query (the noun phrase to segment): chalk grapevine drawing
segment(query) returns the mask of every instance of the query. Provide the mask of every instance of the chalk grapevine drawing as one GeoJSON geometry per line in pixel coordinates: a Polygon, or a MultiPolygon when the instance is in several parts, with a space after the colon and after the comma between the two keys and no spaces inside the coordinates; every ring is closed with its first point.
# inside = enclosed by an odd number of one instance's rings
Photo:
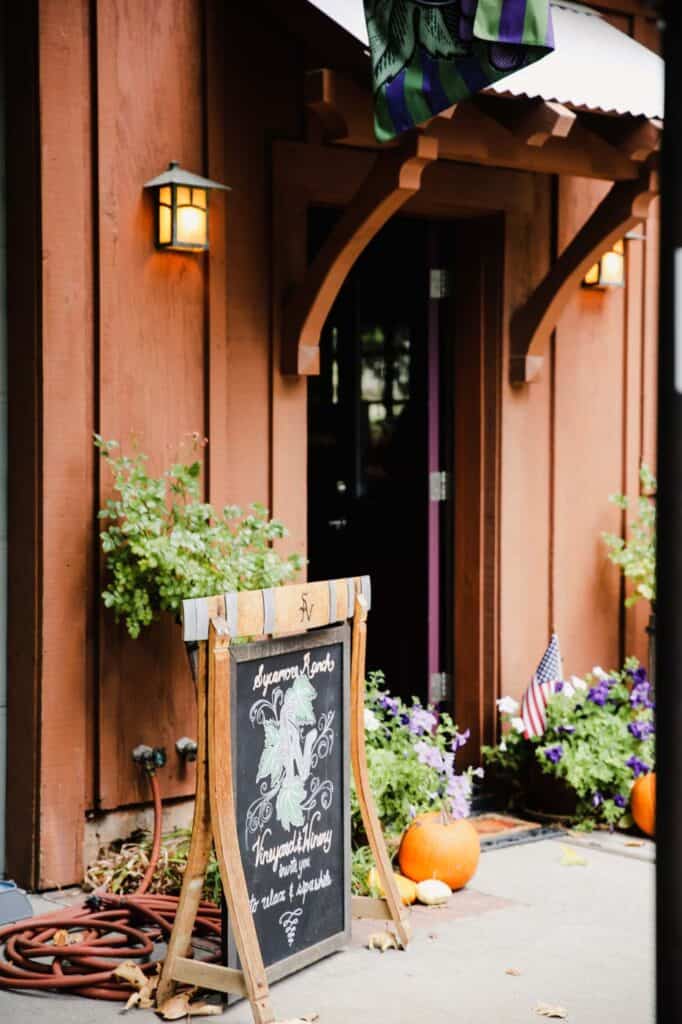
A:
{"type": "Polygon", "coordinates": [[[319,762],[329,756],[333,749],[334,735],[332,725],[335,715],[334,709],[323,713],[316,722],[313,702],[318,694],[306,675],[299,675],[285,692],[279,687],[273,691],[271,701],[263,697],[254,703],[249,715],[252,726],[262,725],[264,743],[258,767],[256,782],[259,786],[259,795],[249,806],[246,816],[246,838],[260,831],[271,818],[274,810],[276,819],[285,831],[304,826],[308,815],[318,804],[325,810],[331,806],[333,795],[333,783],[314,774],[319,762]]]}
{"type": "Polygon", "coordinates": [[[287,939],[288,944],[291,948],[295,940],[296,932],[299,920],[303,913],[303,909],[300,907],[294,910],[284,912],[278,919],[284,929],[287,939]]]}

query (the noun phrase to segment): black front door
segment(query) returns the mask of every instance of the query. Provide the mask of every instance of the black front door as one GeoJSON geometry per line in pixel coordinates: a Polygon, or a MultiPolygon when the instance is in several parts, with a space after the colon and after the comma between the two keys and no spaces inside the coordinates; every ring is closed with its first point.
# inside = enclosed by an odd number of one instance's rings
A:
{"type": "MultiPolygon", "coordinates": [[[[325,326],[321,342],[321,373],[310,380],[308,497],[310,580],[369,573],[372,581],[372,610],[368,623],[368,670],[383,669],[391,692],[427,699],[429,660],[429,380],[433,388],[433,372],[429,372],[429,229],[423,221],[397,217],[380,232],[357,262],[342,289],[325,326]]],[[[313,254],[327,234],[337,214],[319,209],[311,216],[310,237],[313,254]]]]}

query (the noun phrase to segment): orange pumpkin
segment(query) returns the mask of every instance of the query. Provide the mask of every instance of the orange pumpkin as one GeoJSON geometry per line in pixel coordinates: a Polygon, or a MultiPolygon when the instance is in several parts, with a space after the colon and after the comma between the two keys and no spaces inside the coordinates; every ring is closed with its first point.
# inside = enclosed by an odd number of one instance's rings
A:
{"type": "Polygon", "coordinates": [[[399,851],[399,862],[402,873],[416,882],[434,878],[444,882],[454,891],[466,885],[476,871],[480,853],[480,842],[478,834],[471,823],[465,819],[444,822],[439,812],[432,812],[417,817],[404,836],[399,851]]]}
{"type": "Polygon", "coordinates": [[[631,810],[633,819],[640,829],[652,838],[655,834],[656,786],[656,776],[654,771],[646,775],[640,776],[635,782],[631,791],[631,810]]]}

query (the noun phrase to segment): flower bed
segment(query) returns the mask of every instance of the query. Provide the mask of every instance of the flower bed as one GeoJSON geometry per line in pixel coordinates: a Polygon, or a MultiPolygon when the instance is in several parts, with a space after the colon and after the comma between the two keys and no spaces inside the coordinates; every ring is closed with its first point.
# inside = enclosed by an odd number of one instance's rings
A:
{"type": "MultiPolygon", "coordinates": [[[[424,706],[414,697],[410,705],[393,696],[385,689],[383,672],[370,673],[366,691],[365,728],[368,772],[378,814],[391,851],[396,851],[401,835],[415,817],[425,811],[442,810],[451,819],[463,818],[469,815],[473,777],[483,775],[481,768],[457,772],[455,766],[456,753],[467,742],[469,731],[459,732],[449,715],[424,706]]],[[[367,875],[373,861],[367,845],[357,797],[352,792],[353,886],[355,892],[367,893],[367,875]]]]}
{"type": "Polygon", "coordinates": [[[540,737],[526,738],[518,703],[509,697],[497,702],[502,721],[502,739],[497,746],[483,749],[488,777],[508,802],[537,811],[566,816],[575,824],[589,828],[598,825],[628,827],[633,823],[628,812],[631,788],[636,778],[653,770],[655,752],[652,692],[646,671],[632,658],[622,670],[608,673],[597,667],[583,678],[576,677],[557,685],[557,691],[548,699],[546,732],[540,737]]]}

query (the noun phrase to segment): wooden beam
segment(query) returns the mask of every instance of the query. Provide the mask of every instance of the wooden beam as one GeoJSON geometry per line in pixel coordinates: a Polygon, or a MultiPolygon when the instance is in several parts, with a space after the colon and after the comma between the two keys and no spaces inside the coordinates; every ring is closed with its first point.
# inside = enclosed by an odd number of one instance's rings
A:
{"type": "Polygon", "coordinates": [[[435,139],[422,135],[411,135],[401,148],[380,153],[368,175],[308,270],[305,279],[291,296],[283,311],[282,340],[282,370],[283,374],[312,375],[319,373],[319,339],[324,323],[340,289],[354,263],[380,229],[400,207],[420,189],[422,171],[438,156],[438,145],[435,139]]]}
{"type": "MultiPolygon", "coordinates": [[[[439,159],[553,174],[561,173],[613,181],[636,179],[640,168],[623,150],[588,130],[583,123],[583,115],[573,118],[571,111],[561,105],[490,95],[480,95],[473,101],[461,102],[421,126],[421,132],[439,140],[439,159]]],[[[315,121],[315,131],[311,131],[308,140],[334,142],[340,145],[384,150],[375,139],[373,127],[373,104],[371,92],[335,71],[324,69],[308,75],[306,89],[308,106],[315,121]]],[[[628,117],[613,121],[630,121],[628,117]]]]}
{"type": "Polygon", "coordinates": [[[514,102],[507,101],[497,106],[494,116],[497,121],[524,144],[536,148],[543,146],[551,138],[566,138],[576,122],[576,114],[560,103],[547,101],[541,99],[525,100],[521,99],[514,102]]]}
{"type": "Polygon", "coordinates": [[[614,117],[591,114],[582,114],[581,120],[592,134],[599,136],[608,144],[617,149],[628,159],[640,164],[645,162],[653,154],[660,150],[663,124],[660,120],[643,117],[614,117]]]}
{"type": "Polygon", "coordinates": [[[528,299],[513,315],[511,323],[511,356],[510,369],[512,384],[526,384],[539,372],[546,346],[563,310],[590,267],[620,238],[647,217],[649,204],[659,191],[657,174],[646,168],[636,181],[615,184],[548,272],[545,277],[528,299]]]}

